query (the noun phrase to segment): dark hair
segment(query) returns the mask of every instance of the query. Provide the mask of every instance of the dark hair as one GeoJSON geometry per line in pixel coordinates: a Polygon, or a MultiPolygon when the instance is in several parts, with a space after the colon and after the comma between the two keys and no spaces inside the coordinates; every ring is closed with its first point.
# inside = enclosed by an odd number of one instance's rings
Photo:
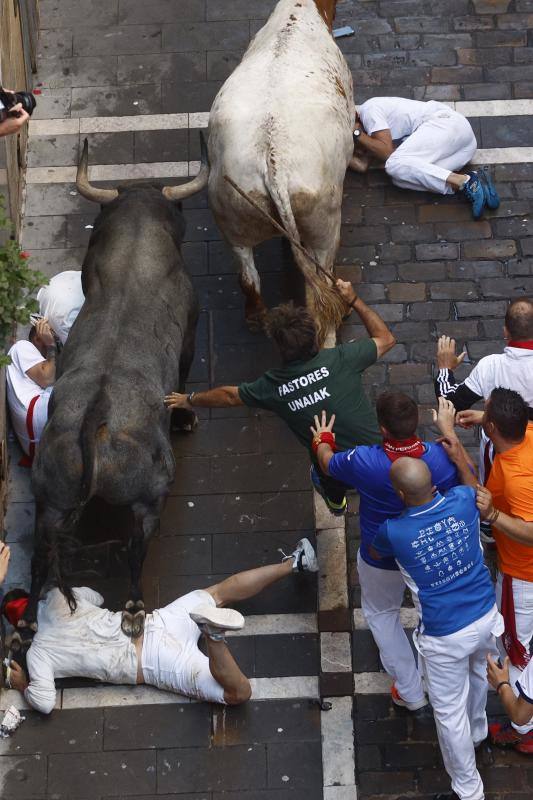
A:
{"type": "Polygon", "coordinates": [[[505,324],[512,340],[524,341],[533,340],[533,301],[526,298],[522,298],[512,301],[507,309],[505,317],[505,324]]]}
{"type": "Polygon", "coordinates": [[[292,302],[274,307],[267,315],[265,322],[265,329],[269,337],[276,343],[284,363],[299,361],[306,361],[314,357],[318,353],[317,332],[316,324],[310,312],[303,307],[297,307],[292,302]]]}
{"type": "Polygon", "coordinates": [[[33,325],[30,330],[28,336],[28,340],[32,343],[33,343],[37,335],[37,330],[35,325],[33,325]]]}
{"type": "Polygon", "coordinates": [[[26,590],[19,588],[14,588],[6,593],[1,602],[0,607],[0,614],[4,614],[4,611],[7,604],[13,600],[16,600],[22,598],[29,598],[29,594],[26,590]]]}
{"type": "Polygon", "coordinates": [[[528,406],[519,393],[511,390],[499,387],[492,390],[486,409],[486,420],[492,422],[503,438],[509,441],[520,441],[524,438],[529,419],[529,410],[528,406]]]}
{"type": "Polygon", "coordinates": [[[398,439],[405,439],[414,435],[418,424],[418,409],[417,405],[412,398],[401,392],[387,392],[380,395],[376,401],[376,411],[379,424],[385,428],[394,437],[398,439]]]}

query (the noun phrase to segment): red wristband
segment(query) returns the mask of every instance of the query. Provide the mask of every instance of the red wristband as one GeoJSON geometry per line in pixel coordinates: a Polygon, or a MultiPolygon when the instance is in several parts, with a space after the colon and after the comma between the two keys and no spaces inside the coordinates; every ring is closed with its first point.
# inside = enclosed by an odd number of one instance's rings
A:
{"type": "Polygon", "coordinates": [[[316,455],[319,445],[324,443],[329,445],[334,452],[336,450],[335,441],[335,435],[330,431],[321,431],[317,436],[313,437],[312,444],[312,449],[315,455],[316,455]]]}

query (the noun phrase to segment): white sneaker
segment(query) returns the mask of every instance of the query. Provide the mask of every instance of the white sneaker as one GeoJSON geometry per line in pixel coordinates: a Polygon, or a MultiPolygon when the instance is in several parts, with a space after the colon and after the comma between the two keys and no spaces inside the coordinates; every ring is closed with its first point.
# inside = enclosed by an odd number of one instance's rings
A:
{"type": "Polygon", "coordinates": [[[227,608],[219,608],[209,605],[201,605],[189,613],[190,617],[199,627],[203,634],[216,641],[224,640],[225,632],[229,630],[239,630],[243,628],[245,623],[245,619],[241,613],[233,609],[227,608]]]}
{"type": "Polygon", "coordinates": [[[309,572],[318,572],[318,563],[316,553],[310,542],[306,537],[297,542],[295,551],[290,556],[284,556],[283,561],[294,559],[293,568],[294,571],[309,572]]]}

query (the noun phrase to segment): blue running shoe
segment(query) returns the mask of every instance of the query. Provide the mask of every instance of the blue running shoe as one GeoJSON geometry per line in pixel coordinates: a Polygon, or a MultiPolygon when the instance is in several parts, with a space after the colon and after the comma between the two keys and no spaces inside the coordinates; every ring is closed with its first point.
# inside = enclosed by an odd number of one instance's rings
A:
{"type": "Polygon", "coordinates": [[[470,177],[468,181],[463,187],[461,191],[465,197],[472,205],[472,213],[474,219],[479,219],[485,206],[486,200],[484,190],[477,172],[474,171],[470,173],[470,177]]]}
{"type": "Polygon", "coordinates": [[[310,471],[310,476],[314,487],[324,500],[330,512],[336,516],[342,516],[346,514],[347,508],[347,500],[345,495],[341,503],[335,503],[329,499],[320,481],[318,473],[314,465],[312,465],[310,471]]]}
{"type": "Polygon", "coordinates": [[[500,204],[500,199],[492,178],[489,167],[486,166],[481,169],[480,174],[481,179],[485,196],[486,205],[489,209],[494,210],[498,208],[500,204]]]}

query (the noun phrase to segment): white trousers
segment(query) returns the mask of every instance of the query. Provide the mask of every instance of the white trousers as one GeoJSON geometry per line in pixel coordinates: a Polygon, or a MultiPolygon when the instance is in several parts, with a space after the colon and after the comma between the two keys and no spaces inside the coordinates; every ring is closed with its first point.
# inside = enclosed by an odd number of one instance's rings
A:
{"type": "Polygon", "coordinates": [[[451,787],[461,800],[484,800],[484,788],[476,766],[474,745],[486,738],[488,730],[486,711],[486,703],[488,686],[486,674],[486,655],[496,650],[495,637],[501,635],[503,628],[503,621],[495,605],[492,610],[475,622],[455,633],[441,637],[429,636],[423,633],[415,636],[415,642],[420,655],[420,666],[424,673],[428,694],[433,708],[440,748],[446,770],[451,779],[451,787]]]}
{"type": "Polygon", "coordinates": [[[455,172],[469,162],[477,149],[477,142],[470,123],[464,116],[450,109],[443,109],[436,112],[419,126],[392,154],[385,164],[385,169],[396,186],[421,191],[429,191],[441,194],[451,194],[455,191],[445,182],[451,172],[455,172]]]}
{"type": "MultiPolygon", "coordinates": [[[[513,578],[513,595],[515,611],[515,619],[517,638],[529,653],[533,634],[533,582],[513,578]]],[[[521,670],[510,664],[510,682],[516,696],[517,695],[516,682],[521,674],[521,670]]],[[[502,585],[503,575],[498,573],[496,588],[497,606],[501,608],[502,585]]],[[[521,726],[513,724],[518,733],[524,734],[533,729],[533,716],[529,723],[521,726]]],[[[497,643],[502,662],[506,655],[506,651],[500,638],[497,643]]]]}
{"type": "Polygon", "coordinates": [[[361,604],[362,610],[379,650],[382,663],[386,671],[393,679],[400,695],[408,703],[417,704],[424,700],[424,691],[414,655],[407,636],[400,620],[400,613],[405,587],[405,583],[400,571],[380,569],[367,564],[358,552],[357,564],[361,589],[361,604]]]}

